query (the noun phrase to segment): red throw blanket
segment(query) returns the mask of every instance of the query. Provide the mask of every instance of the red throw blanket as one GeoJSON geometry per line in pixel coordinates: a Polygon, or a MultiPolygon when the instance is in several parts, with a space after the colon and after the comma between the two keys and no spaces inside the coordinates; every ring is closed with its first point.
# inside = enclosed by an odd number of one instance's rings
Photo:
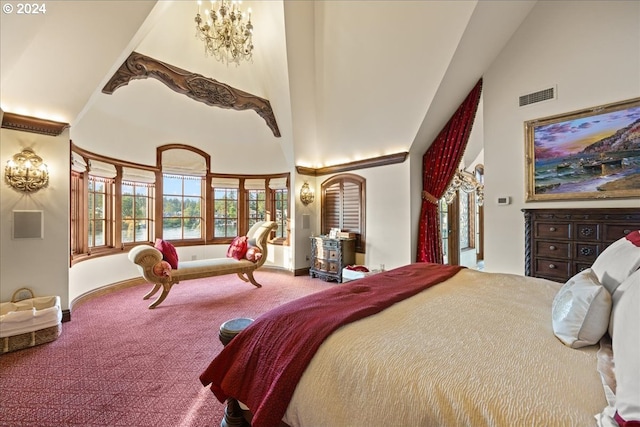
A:
{"type": "Polygon", "coordinates": [[[379,312],[395,303],[412,296],[455,275],[463,267],[426,263],[416,263],[347,283],[299,299],[276,308],[261,316],[231,341],[199,377],[204,386],[211,384],[211,390],[222,403],[230,396],[246,404],[253,413],[252,426],[257,427],[277,426],[283,417],[298,382],[317,349],[332,332],[344,325],[379,312]]]}

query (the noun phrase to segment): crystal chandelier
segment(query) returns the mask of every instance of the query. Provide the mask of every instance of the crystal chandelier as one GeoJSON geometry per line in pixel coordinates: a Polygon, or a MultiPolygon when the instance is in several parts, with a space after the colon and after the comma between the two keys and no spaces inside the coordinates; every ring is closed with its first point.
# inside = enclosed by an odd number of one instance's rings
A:
{"type": "Polygon", "coordinates": [[[195,18],[196,26],[196,36],[205,43],[205,54],[214,56],[218,61],[239,65],[240,60],[251,60],[253,51],[252,36],[253,26],[251,22],[251,10],[247,9],[248,19],[244,22],[244,14],[240,9],[240,1],[220,0],[211,0],[211,9],[205,9],[203,18],[200,13],[201,1],[198,1],[198,12],[195,18]]]}

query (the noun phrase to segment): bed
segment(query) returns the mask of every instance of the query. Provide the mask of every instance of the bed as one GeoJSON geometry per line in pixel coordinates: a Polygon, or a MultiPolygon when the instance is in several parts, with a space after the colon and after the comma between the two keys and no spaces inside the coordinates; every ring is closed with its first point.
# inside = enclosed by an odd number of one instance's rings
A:
{"type": "Polygon", "coordinates": [[[282,306],[263,315],[236,336],[199,377],[221,402],[228,399],[226,425],[242,425],[241,416],[255,427],[286,426],[584,426],[627,427],[640,425],[640,232],[636,231],[604,250],[591,268],[581,271],[564,284],[540,278],[486,272],[434,264],[412,264],[337,286],[282,306]]]}

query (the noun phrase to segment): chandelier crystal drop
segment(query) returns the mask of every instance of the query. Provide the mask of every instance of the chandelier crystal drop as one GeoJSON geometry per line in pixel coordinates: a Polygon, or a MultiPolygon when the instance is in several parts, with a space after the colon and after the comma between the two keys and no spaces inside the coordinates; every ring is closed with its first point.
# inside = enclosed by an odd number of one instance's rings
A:
{"type": "Polygon", "coordinates": [[[227,64],[232,63],[239,65],[241,60],[251,60],[253,48],[252,39],[253,26],[251,22],[251,8],[247,12],[247,20],[240,8],[241,1],[219,0],[212,0],[210,9],[205,9],[203,17],[200,13],[201,1],[198,1],[198,12],[195,18],[196,26],[196,37],[203,41],[205,45],[205,54],[213,56],[218,60],[227,64]]]}

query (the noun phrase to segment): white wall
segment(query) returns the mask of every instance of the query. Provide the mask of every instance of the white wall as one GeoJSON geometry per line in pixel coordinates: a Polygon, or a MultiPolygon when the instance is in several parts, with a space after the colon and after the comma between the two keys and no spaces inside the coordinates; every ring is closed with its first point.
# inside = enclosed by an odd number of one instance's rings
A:
{"type": "MultiPolygon", "coordinates": [[[[411,228],[409,198],[409,160],[403,163],[357,170],[347,172],[366,178],[366,247],[364,255],[356,254],[356,263],[363,264],[373,269],[378,269],[382,263],[388,270],[411,262],[411,228]]],[[[319,199],[321,183],[335,175],[327,175],[316,178],[316,199],[314,203],[316,211],[316,223],[312,233],[316,235],[320,234],[321,217],[319,199]]],[[[305,251],[310,254],[310,243],[307,237],[305,251]]]]}
{"type": "Polygon", "coordinates": [[[69,165],[70,151],[68,130],[56,137],[4,129],[0,129],[0,162],[3,166],[16,154],[27,148],[31,148],[47,164],[50,174],[49,186],[33,193],[23,193],[15,190],[4,182],[0,186],[0,301],[10,301],[15,290],[24,287],[30,288],[36,296],[60,295],[62,309],[67,309],[69,304],[68,278],[69,274],[69,165]],[[12,210],[42,210],[44,217],[43,239],[12,239],[12,210]]]}
{"type": "Polygon", "coordinates": [[[485,218],[485,265],[488,270],[524,274],[524,228],[522,208],[588,207],[640,207],[640,199],[615,199],[592,201],[546,202],[525,203],[525,154],[524,121],[559,114],[633,98],[640,96],[640,2],[634,1],[540,1],[484,76],[485,218]],[[518,108],[519,96],[552,86],[557,85],[558,99],[518,108]],[[498,207],[495,200],[499,196],[510,196],[513,204],[498,207]]]}

